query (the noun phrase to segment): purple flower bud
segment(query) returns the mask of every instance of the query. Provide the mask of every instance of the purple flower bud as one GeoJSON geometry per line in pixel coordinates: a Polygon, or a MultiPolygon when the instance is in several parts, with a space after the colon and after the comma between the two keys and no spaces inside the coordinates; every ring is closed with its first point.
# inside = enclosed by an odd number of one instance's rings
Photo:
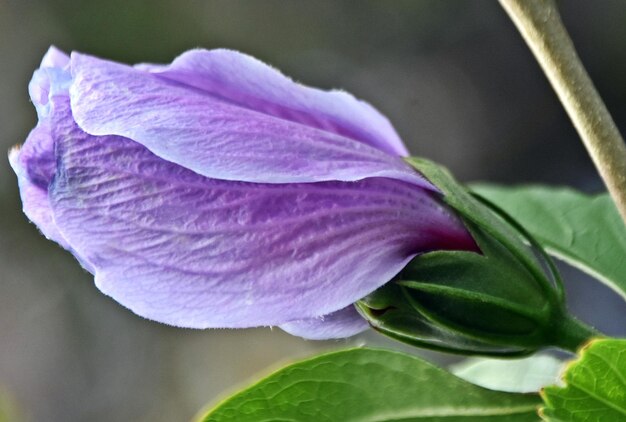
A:
{"type": "Polygon", "coordinates": [[[178,57],[171,65],[138,65],[133,67],[77,53],[68,56],[51,47],[30,83],[29,91],[40,120],[21,148],[10,152],[10,161],[18,177],[24,211],[46,236],[70,251],[93,276],[99,289],[139,315],[171,325],[196,328],[219,327],[232,328],[277,325],[294,334],[314,339],[350,336],[368,327],[351,305],[390,280],[417,254],[438,249],[476,249],[462,222],[439,199],[439,191],[401,158],[408,153],[387,119],[369,105],[341,91],[327,92],[299,85],[272,68],[244,54],[226,50],[192,50],[178,57]]]}

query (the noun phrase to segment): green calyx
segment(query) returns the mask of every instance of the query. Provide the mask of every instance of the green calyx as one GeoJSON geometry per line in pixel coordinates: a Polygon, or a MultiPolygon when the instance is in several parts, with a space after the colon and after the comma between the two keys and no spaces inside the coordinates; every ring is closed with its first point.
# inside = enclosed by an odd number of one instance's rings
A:
{"type": "Polygon", "coordinates": [[[525,355],[547,346],[556,346],[572,350],[589,337],[597,334],[569,315],[565,309],[563,288],[559,274],[550,258],[523,228],[493,204],[471,193],[461,185],[443,168],[427,160],[411,158],[407,161],[441,190],[443,201],[462,218],[480,249],[480,253],[464,251],[436,251],[419,255],[392,281],[358,302],[356,308],[373,328],[386,335],[412,345],[456,353],[507,356],[525,355]]]}

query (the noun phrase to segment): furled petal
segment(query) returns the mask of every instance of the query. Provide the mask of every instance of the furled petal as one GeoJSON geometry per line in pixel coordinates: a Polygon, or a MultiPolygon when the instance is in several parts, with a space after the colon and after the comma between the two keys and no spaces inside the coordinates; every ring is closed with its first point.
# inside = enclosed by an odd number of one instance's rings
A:
{"type": "Polygon", "coordinates": [[[54,143],[50,133],[51,129],[48,121],[42,121],[32,130],[24,143],[20,148],[16,148],[11,151],[9,158],[14,170],[18,176],[27,180],[35,186],[46,192],[56,170],[56,160],[54,152],[54,143]]]}
{"type": "Polygon", "coordinates": [[[29,93],[41,119],[46,117],[48,113],[47,106],[52,95],[68,95],[67,90],[71,76],[70,72],[67,68],[70,59],[68,55],[55,47],[51,46],[41,61],[40,68],[36,70],[29,84],[29,93]]]}
{"type": "Polygon", "coordinates": [[[313,340],[320,340],[351,337],[366,330],[369,326],[365,319],[361,317],[352,305],[333,313],[320,317],[286,323],[281,325],[280,328],[293,335],[313,340]]]}
{"type": "Polygon", "coordinates": [[[48,197],[48,187],[55,170],[53,145],[47,125],[41,124],[33,129],[22,147],[13,149],[9,155],[9,161],[17,176],[24,212],[31,221],[36,224],[43,234],[63,247],[69,250],[69,245],[58,230],[54,221],[48,197]]]}
{"type": "MultiPolygon", "coordinates": [[[[38,227],[45,237],[56,242],[61,246],[73,253],[83,267],[93,273],[93,268],[89,262],[71,247],[58,228],[55,221],[48,194],[49,187],[56,173],[55,143],[52,135],[53,129],[60,114],[53,111],[54,105],[53,97],[63,97],[66,104],[69,99],[67,88],[70,74],[65,70],[51,66],[62,65],[64,53],[52,47],[42,61],[42,67],[36,71],[30,83],[29,88],[31,99],[37,108],[40,120],[37,126],[32,130],[21,148],[17,147],[11,150],[9,156],[10,163],[17,176],[24,214],[38,227]]],[[[67,62],[70,58],[65,56],[67,62]]]]}
{"type": "MultiPolygon", "coordinates": [[[[121,135],[142,144],[157,156],[211,178],[264,183],[314,182],[335,180],[354,181],[370,177],[388,177],[435,189],[401,159],[365,142],[294,119],[283,118],[278,111],[267,114],[265,104],[258,110],[239,99],[231,100],[214,93],[164,78],[146,71],[80,54],[72,53],[71,68],[74,80],[70,90],[73,115],[79,126],[86,132],[93,135],[121,135]]],[[[251,72],[244,77],[263,85],[267,68],[255,62],[256,66],[249,66],[239,72],[251,72]]],[[[292,83],[275,92],[276,96],[287,98],[295,94],[286,88],[299,86],[292,83]]],[[[340,108],[345,101],[339,101],[336,107],[340,108]]],[[[369,115],[365,113],[362,118],[367,119],[369,115]]]]}
{"type": "Polygon", "coordinates": [[[68,55],[54,46],[50,46],[43,58],[40,67],[65,68],[69,63],[70,59],[68,55]]]}
{"type": "Polygon", "coordinates": [[[44,235],[68,250],[69,246],[55,225],[48,197],[48,187],[56,171],[54,144],[51,134],[49,114],[49,100],[52,95],[63,95],[63,88],[67,96],[67,85],[62,82],[70,79],[69,72],[58,69],[69,63],[69,57],[55,47],[51,47],[42,60],[40,69],[35,72],[29,84],[29,91],[32,101],[40,116],[40,122],[30,133],[23,145],[19,148],[14,148],[9,155],[9,160],[12,167],[17,176],[24,212],[31,221],[36,224],[44,235]]]}
{"type": "Polygon", "coordinates": [[[48,120],[51,109],[50,99],[56,95],[69,96],[68,88],[71,82],[71,75],[67,69],[47,67],[43,67],[35,71],[29,85],[29,94],[32,101],[35,106],[40,122],[48,120]]]}
{"type": "Polygon", "coordinates": [[[174,60],[171,65],[137,65],[138,68],[148,70],[170,80],[198,88],[212,95],[223,98],[239,106],[334,133],[369,144],[392,155],[408,156],[408,151],[387,119],[367,103],[357,100],[350,94],[340,91],[324,91],[298,84],[275,69],[252,57],[232,50],[220,49],[210,51],[198,49],[186,52],[174,60]]]}
{"type": "Polygon", "coordinates": [[[353,182],[326,182],[288,185],[235,182],[209,179],[159,158],[138,143],[118,136],[94,137],[83,132],[72,121],[67,103],[63,123],[55,125],[55,134],[58,169],[50,194],[57,225],[71,245],[94,265],[97,285],[101,290],[140,315],[169,324],[188,327],[242,327],[280,324],[332,313],[347,306],[391,279],[416,253],[429,249],[459,248],[472,241],[462,225],[433,198],[434,194],[412,184],[392,179],[376,178],[353,182]]]}

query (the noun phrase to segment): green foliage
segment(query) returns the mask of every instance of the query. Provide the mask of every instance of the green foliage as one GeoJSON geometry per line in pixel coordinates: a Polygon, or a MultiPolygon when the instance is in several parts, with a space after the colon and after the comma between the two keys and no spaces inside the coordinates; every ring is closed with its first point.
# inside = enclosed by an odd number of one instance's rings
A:
{"type": "Polygon", "coordinates": [[[533,186],[511,188],[483,184],[473,186],[473,190],[492,201],[504,209],[523,225],[547,251],[597,278],[626,299],[626,229],[609,195],[603,194],[592,196],[583,194],[570,189],[533,186]]]}
{"type": "Polygon", "coordinates": [[[541,348],[553,345],[574,350],[591,335],[589,328],[574,320],[566,311],[560,277],[551,259],[529,233],[492,203],[471,194],[466,187],[458,183],[445,168],[423,158],[411,157],[406,160],[442,191],[441,199],[462,219],[481,252],[459,251],[435,251],[416,256],[395,279],[356,303],[357,309],[373,328],[385,335],[415,346],[468,355],[517,356],[531,353],[541,348]],[[543,262],[534,255],[537,251],[543,262]],[[531,247],[523,243],[528,240],[531,247]]]}
{"type": "Polygon", "coordinates": [[[617,422],[626,420],[626,340],[620,339],[603,339],[592,341],[581,350],[579,359],[571,363],[564,376],[565,387],[549,387],[544,389],[542,393],[545,404],[541,411],[543,418],[548,421],[559,422],[574,422],[578,421],[591,422],[617,422]]]}
{"type": "Polygon", "coordinates": [[[491,391],[473,385],[456,377],[413,356],[384,350],[362,349],[351,349],[318,356],[286,367],[220,403],[200,420],[206,422],[310,421],[318,422],[357,421],[383,422],[388,421],[454,422],[461,421],[500,421],[521,422],[538,420],[537,407],[540,402],[538,396],[533,394],[515,394],[491,391]]]}
{"type": "Polygon", "coordinates": [[[474,384],[494,390],[522,393],[537,392],[543,387],[556,383],[564,363],[551,355],[535,355],[526,358],[514,359],[469,358],[450,367],[451,372],[457,376],[474,384]]]}

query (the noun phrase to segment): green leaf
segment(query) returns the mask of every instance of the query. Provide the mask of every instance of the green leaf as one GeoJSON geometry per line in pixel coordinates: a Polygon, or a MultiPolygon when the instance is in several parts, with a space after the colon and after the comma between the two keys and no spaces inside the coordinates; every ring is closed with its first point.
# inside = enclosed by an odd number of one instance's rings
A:
{"type": "Polygon", "coordinates": [[[316,422],[347,421],[379,422],[402,421],[439,422],[478,421],[502,421],[519,422],[540,420],[537,414],[538,396],[496,392],[477,387],[425,362],[415,356],[389,351],[359,348],[330,353],[299,362],[282,369],[243,391],[220,403],[200,420],[208,422],[312,421],[316,422]]]}
{"type": "Polygon", "coordinates": [[[560,371],[564,363],[551,355],[535,355],[526,358],[513,359],[470,358],[450,367],[451,372],[457,376],[474,384],[494,390],[522,393],[536,392],[547,385],[554,384],[558,381],[560,371]]]}
{"type": "Polygon", "coordinates": [[[542,393],[545,404],[541,411],[543,418],[548,421],[569,422],[583,421],[588,422],[595,422],[626,421],[626,340],[609,339],[593,340],[581,350],[579,359],[571,363],[564,376],[565,387],[549,387],[544,389],[542,393]]]}
{"type": "Polygon", "coordinates": [[[605,194],[589,196],[567,188],[555,188],[535,186],[517,187],[506,187],[479,184],[471,186],[473,190],[501,207],[522,224],[549,253],[594,276],[626,299],[626,229],[609,195],[605,194]]]}

